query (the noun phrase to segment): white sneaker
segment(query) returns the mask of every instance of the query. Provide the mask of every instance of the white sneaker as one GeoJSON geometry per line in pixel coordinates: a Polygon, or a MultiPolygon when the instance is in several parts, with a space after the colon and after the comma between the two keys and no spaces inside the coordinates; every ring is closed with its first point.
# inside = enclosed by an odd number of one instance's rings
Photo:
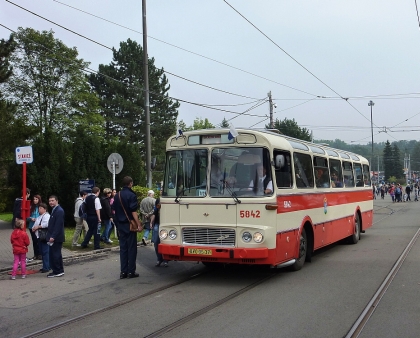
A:
{"type": "Polygon", "coordinates": [[[11,276],[11,280],[15,280],[17,278],[15,276],[11,276]]]}
{"type": "Polygon", "coordinates": [[[22,275],[21,278],[24,279],[26,278],[26,275],[22,275]]]}
{"type": "Polygon", "coordinates": [[[72,246],[79,247],[82,245],[77,243],[76,244],[72,244],[72,246]]]}
{"type": "Polygon", "coordinates": [[[113,242],[110,238],[108,241],[109,243],[113,243],[113,242]]]}

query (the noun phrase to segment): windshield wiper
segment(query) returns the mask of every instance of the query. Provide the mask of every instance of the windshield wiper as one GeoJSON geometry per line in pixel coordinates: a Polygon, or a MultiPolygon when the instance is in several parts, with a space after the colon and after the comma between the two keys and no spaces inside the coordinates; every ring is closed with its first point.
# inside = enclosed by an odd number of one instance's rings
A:
{"type": "Polygon", "coordinates": [[[236,203],[237,202],[239,205],[241,202],[238,198],[236,192],[235,192],[231,189],[231,185],[225,180],[221,180],[222,183],[223,181],[224,186],[236,203]]]}

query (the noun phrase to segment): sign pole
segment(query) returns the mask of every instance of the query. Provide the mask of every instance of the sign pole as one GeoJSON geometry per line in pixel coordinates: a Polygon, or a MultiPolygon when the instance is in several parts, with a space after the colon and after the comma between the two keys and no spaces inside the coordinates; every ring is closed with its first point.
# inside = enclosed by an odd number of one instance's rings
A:
{"type": "Polygon", "coordinates": [[[26,233],[26,220],[28,216],[26,214],[26,171],[26,162],[23,162],[22,165],[23,171],[22,176],[22,180],[23,184],[22,185],[22,197],[21,212],[21,216],[24,222],[24,229],[26,233]]]}
{"type": "Polygon", "coordinates": [[[116,176],[115,171],[115,162],[113,159],[112,163],[112,167],[113,179],[113,190],[114,190],[116,186],[115,181],[115,174],[116,176]]]}

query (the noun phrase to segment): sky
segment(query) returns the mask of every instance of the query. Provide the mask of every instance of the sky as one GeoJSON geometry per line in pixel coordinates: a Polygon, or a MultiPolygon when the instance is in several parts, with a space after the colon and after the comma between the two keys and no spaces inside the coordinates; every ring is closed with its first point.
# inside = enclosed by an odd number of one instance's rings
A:
{"type": "MultiPolygon", "coordinates": [[[[225,118],[237,128],[250,127],[263,128],[269,121],[269,106],[267,96],[270,91],[274,102],[274,119],[294,119],[298,125],[312,131],[314,139],[341,140],[354,144],[367,144],[371,142],[371,111],[373,118],[373,130],[374,142],[418,140],[420,136],[420,32],[415,0],[354,0],[350,1],[338,0],[257,0],[147,0],[147,10],[148,56],[154,58],[156,66],[176,75],[167,74],[170,86],[169,96],[183,100],[200,104],[181,103],[178,119],[191,126],[196,118],[208,119],[216,127],[225,118]],[[206,108],[199,105],[208,105],[215,109],[206,108]],[[374,106],[367,105],[372,99],[374,106]]],[[[78,0],[0,0],[0,24],[12,29],[31,27],[37,30],[53,30],[56,37],[70,47],[76,47],[81,58],[91,63],[91,68],[98,69],[98,64],[109,64],[112,60],[112,51],[85,39],[12,4],[18,5],[108,47],[119,48],[119,43],[129,38],[143,45],[142,26],[142,1],[78,0]]],[[[0,38],[8,38],[11,32],[0,25],[0,38]]]]}

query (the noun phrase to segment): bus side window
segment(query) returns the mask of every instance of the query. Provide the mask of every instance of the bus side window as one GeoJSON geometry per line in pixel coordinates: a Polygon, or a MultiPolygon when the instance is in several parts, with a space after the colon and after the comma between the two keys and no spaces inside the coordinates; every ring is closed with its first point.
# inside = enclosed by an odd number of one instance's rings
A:
{"type": "Polygon", "coordinates": [[[342,162],[343,168],[343,172],[344,182],[346,187],[354,187],[354,178],[353,174],[352,163],[350,162],[344,161],[342,162]]]}
{"type": "Polygon", "coordinates": [[[363,165],[363,169],[364,183],[367,186],[371,186],[370,172],[369,167],[368,165],[363,165]]]}
{"type": "Polygon", "coordinates": [[[364,185],[363,175],[362,171],[362,167],[360,163],[354,163],[354,171],[356,179],[356,187],[363,187],[364,185]]]}
{"type": "Polygon", "coordinates": [[[288,188],[292,187],[292,173],[291,168],[290,153],[285,151],[275,150],[274,149],[275,172],[276,184],[278,188],[288,188]]]}
{"type": "Polygon", "coordinates": [[[342,167],[341,162],[342,161],[333,159],[329,158],[329,163],[331,182],[331,186],[334,188],[341,188],[344,186],[343,183],[342,167]]]}
{"type": "Polygon", "coordinates": [[[295,174],[296,178],[296,186],[299,188],[314,188],[314,183],[313,170],[311,156],[309,155],[295,152],[293,155],[294,169],[295,174]]]}

